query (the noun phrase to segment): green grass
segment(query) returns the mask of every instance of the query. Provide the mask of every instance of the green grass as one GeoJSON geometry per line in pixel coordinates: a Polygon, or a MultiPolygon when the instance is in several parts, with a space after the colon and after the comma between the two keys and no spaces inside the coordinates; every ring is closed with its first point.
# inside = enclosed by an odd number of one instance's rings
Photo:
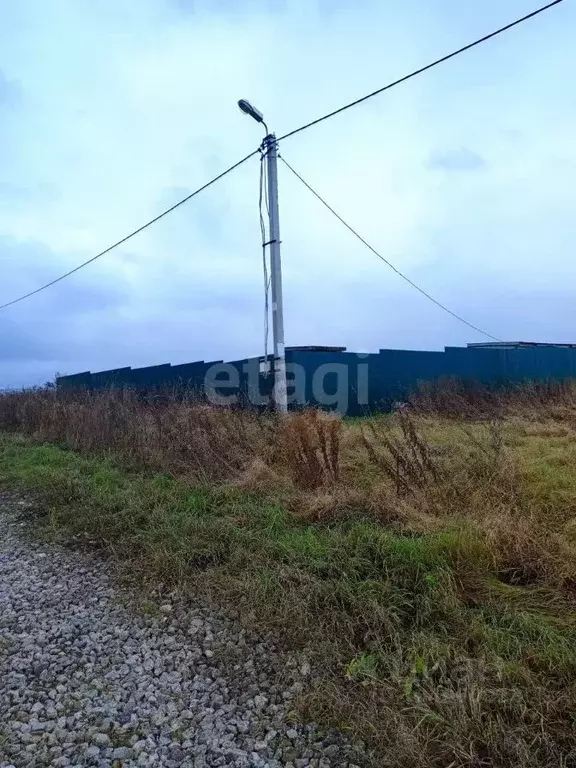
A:
{"type": "MultiPolygon", "coordinates": [[[[193,485],[166,475],[148,475],[124,470],[110,458],[85,455],[4,433],[0,437],[0,484],[40,496],[49,514],[42,521],[47,533],[60,536],[83,535],[107,550],[126,571],[172,586],[195,585],[242,609],[243,615],[258,626],[277,628],[285,642],[308,649],[314,659],[316,684],[301,701],[302,713],[369,739],[390,766],[523,766],[569,766],[576,757],[576,736],[573,726],[576,715],[576,615],[571,597],[551,585],[519,586],[502,583],[487,533],[471,517],[452,515],[431,531],[397,530],[370,519],[337,519],[315,525],[264,493],[242,491],[226,485],[193,485]]],[[[555,459],[529,476],[530,498],[554,500],[549,484],[564,467],[555,459]]],[[[558,487],[569,490],[573,481],[565,479],[558,487]]],[[[154,603],[143,603],[143,610],[154,613],[154,603]]]]}

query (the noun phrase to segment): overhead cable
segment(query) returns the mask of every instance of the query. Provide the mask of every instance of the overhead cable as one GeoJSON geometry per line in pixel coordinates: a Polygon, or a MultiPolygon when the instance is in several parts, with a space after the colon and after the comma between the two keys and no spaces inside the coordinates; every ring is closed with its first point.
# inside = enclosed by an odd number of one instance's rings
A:
{"type": "Polygon", "coordinates": [[[199,194],[237,168],[249,159],[258,153],[259,150],[255,150],[248,155],[190,194],[185,197],[143,225],[89,259],[51,281],[31,291],[12,300],[0,305],[0,310],[4,309],[37,294],[61,281],[82,269],[126,242],[163,218],[199,194]]]}
{"type": "Polygon", "coordinates": [[[553,0],[553,1],[518,19],[436,60],[372,92],[329,113],[295,129],[279,137],[278,141],[286,139],[324,121],[374,97],[427,71],[497,36],[546,11],[564,1],[562,0],[553,0]]]}
{"type": "Polygon", "coordinates": [[[326,201],[281,155],[278,156],[284,164],[296,177],[339,221],[374,254],[406,282],[438,307],[465,325],[484,336],[494,341],[501,341],[501,340],[468,321],[464,318],[453,311],[436,299],[407,276],[392,263],[382,255],[371,245],[339,214],[326,201]]]}

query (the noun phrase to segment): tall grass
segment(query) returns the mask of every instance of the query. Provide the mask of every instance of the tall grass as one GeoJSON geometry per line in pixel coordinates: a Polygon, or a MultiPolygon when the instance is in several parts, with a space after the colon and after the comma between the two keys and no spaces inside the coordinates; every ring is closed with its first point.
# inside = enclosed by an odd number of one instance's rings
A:
{"type": "Polygon", "coordinates": [[[467,381],[454,378],[444,378],[434,381],[422,382],[415,393],[409,398],[411,409],[418,413],[441,414],[446,417],[476,419],[482,420],[514,415],[526,418],[532,417],[540,420],[544,417],[564,419],[573,417],[576,406],[576,379],[525,382],[499,387],[484,385],[479,382],[467,381]]]}
{"type": "Polygon", "coordinates": [[[142,468],[214,480],[221,479],[242,468],[251,457],[265,453],[272,433],[271,422],[241,411],[216,411],[204,405],[176,400],[143,402],[132,390],[107,390],[100,392],[63,393],[48,389],[6,394],[0,398],[0,427],[21,432],[43,441],[56,443],[83,452],[113,453],[142,468]]]}
{"type": "Polygon", "coordinates": [[[215,408],[193,398],[172,397],[169,393],[145,400],[131,389],[68,392],[47,388],[0,394],[0,429],[13,431],[85,453],[111,454],[134,467],[207,482],[235,480],[264,464],[281,468],[299,487],[314,488],[339,478],[341,419],[311,409],[302,411],[286,419],[277,419],[273,414],[244,409],[215,408]]]}
{"type": "Polygon", "coordinates": [[[214,591],[259,624],[277,629],[284,641],[307,648],[315,664],[314,684],[299,703],[311,716],[354,729],[378,749],[377,764],[423,768],[510,766],[549,768],[575,763],[576,669],[576,404],[570,385],[548,392],[531,388],[515,393],[454,395],[438,390],[396,414],[349,422],[311,410],[285,416],[210,408],[192,401],[145,402],[129,392],[67,394],[46,390],[0,396],[0,479],[39,492],[50,501],[52,528],[100,544],[132,570],[169,585],[186,584],[214,591]]]}

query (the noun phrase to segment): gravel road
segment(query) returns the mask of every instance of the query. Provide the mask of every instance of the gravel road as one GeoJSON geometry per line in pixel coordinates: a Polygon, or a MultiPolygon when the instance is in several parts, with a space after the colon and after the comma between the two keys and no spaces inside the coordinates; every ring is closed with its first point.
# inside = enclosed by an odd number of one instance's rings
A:
{"type": "Polygon", "coordinates": [[[231,616],[174,599],[144,606],[116,585],[112,569],[94,555],[36,541],[27,534],[28,523],[21,522],[30,504],[3,494],[0,498],[0,766],[162,766],[190,768],[213,766],[311,768],[354,767],[355,753],[336,732],[322,732],[313,725],[295,725],[286,721],[293,697],[301,691],[310,673],[306,662],[245,633],[231,616]]]}

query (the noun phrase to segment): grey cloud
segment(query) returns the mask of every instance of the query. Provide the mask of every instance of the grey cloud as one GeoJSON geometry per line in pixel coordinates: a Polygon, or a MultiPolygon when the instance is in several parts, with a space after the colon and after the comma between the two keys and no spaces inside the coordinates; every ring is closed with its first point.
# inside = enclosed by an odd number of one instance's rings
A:
{"type": "MultiPolygon", "coordinates": [[[[180,279],[169,272],[153,280],[154,289],[149,298],[144,298],[137,288],[131,288],[115,273],[101,272],[106,267],[98,262],[39,294],[0,312],[0,388],[20,384],[40,384],[56,371],[72,373],[82,369],[98,370],[125,365],[151,365],[161,360],[180,362],[194,359],[233,358],[238,350],[252,352],[244,340],[254,336],[253,326],[258,327],[257,336],[261,337],[263,301],[259,285],[214,285],[202,275],[183,274],[180,279]]],[[[0,294],[0,303],[32,290],[65,271],[54,252],[42,243],[17,241],[4,237],[0,242],[0,267],[4,267],[7,276],[0,294]]]]}
{"type": "MultiPolygon", "coordinates": [[[[198,226],[202,232],[212,239],[221,236],[221,224],[229,207],[225,197],[223,198],[218,190],[209,189],[194,199],[184,203],[179,207],[184,218],[198,226]]],[[[158,206],[161,210],[171,207],[190,195],[195,190],[182,186],[166,187],[160,195],[158,206]]]]}
{"type": "MultiPolygon", "coordinates": [[[[278,129],[300,124],[413,67],[427,45],[435,46],[483,14],[465,3],[461,15],[430,13],[427,2],[385,5],[374,0],[244,0],[143,0],[137,19],[129,19],[118,2],[78,4],[68,0],[55,11],[39,0],[31,13],[13,2],[15,23],[1,25],[3,76],[0,80],[0,231],[71,246],[64,255],[39,243],[0,239],[0,304],[49,281],[198,187],[257,144],[257,128],[238,113],[235,102],[241,95],[255,100],[278,129]],[[286,7],[281,24],[272,14],[286,7]]],[[[533,65],[528,91],[525,71],[487,61],[478,84],[471,59],[329,121],[290,144],[289,157],[352,224],[422,287],[472,322],[504,337],[562,336],[571,325],[569,300],[533,296],[535,286],[572,285],[573,197],[568,162],[573,156],[573,104],[553,88],[556,55],[574,59],[564,28],[545,51],[546,67],[533,65]],[[517,286],[523,300],[508,301],[499,286],[517,286]],[[549,163],[552,149],[565,164],[549,163]],[[540,96],[536,110],[531,95],[535,88],[540,96]]],[[[257,205],[258,163],[256,158],[116,251],[38,295],[0,314],[0,342],[5,344],[6,364],[0,359],[0,383],[40,383],[54,373],[216,358],[233,359],[263,351],[263,286],[257,205]]],[[[281,177],[281,207],[287,344],[330,343],[371,350],[380,346],[432,348],[482,339],[418,294],[353,241],[294,181],[281,177]]],[[[526,54],[519,37],[510,37],[506,50],[513,63],[526,54]]]]}
{"type": "Polygon", "coordinates": [[[110,311],[120,308],[124,303],[127,297],[127,286],[118,283],[118,276],[114,275],[113,281],[107,282],[101,282],[92,285],[86,276],[82,279],[78,278],[75,282],[73,277],[63,281],[58,290],[58,295],[53,294],[52,301],[57,305],[64,305],[70,310],[78,314],[91,312],[110,311]]]}
{"type": "Polygon", "coordinates": [[[20,362],[32,359],[41,360],[47,360],[53,357],[53,345],[50,338],[44,338],[33,331],[22,327],[10,318],[3,316],[0,320],[0,366],[4,367],[4,363],[16,361],[20,362]]]}
{"type": "Polygon", "coordinates": [[[11,361],[9,365],[5,366],[0,365],[0,390],[15,389],[32,386],[38,386],[48,381],[54,381],[56,374],[64,372],[58,361],[42,360],[34,360],[33,358],[26,361],[11,361]]]}
{"type": "MultiPolygon", "coordinates": [[[[111,279],[94,264],[90,275],[81,272],[27,299],[0,312],[0,387],[13,386],[15,382],[40,383],[63,367],[76,368],[74,361],[82,358],[95,339],[99,349],[108,350],[106,328],[127,300],[127,286],[117,274],[111,279]]],[[[10,237],[0,238],[0,265],[3,275],[0,303],[6,302],[33,290],[67,270],[56,253],[41,242],[21,242],[10,237]]]]}
{"type": "Polygon", "coordinates": [[[485,169],[487,166],[485,159],[479,154],[467,148],[461,148],[444,151],[439,151],[432,153],[428,160],[427,167],[432,170],[461,171],[477,171],[485,169]]]}
{"type": "MultiPolygon", "coordinates": [[[[116,309],[125,301],[127,289],[124,281],[116,274],[108,279],[98,270],[98,265],[94,265],[48,289],[32,299],[26,301],[31,311],[40,313],[48,309],[59,314],[70,312],[74,313],[116,309]]],[[[4,273],[0,298],[0,304],[7,302],[21,295],[34,290],[56,278],[70,268],[70,261],[60,262],[56,253],[41,242],[33,241],[21,241],[7,237],[0,237],[0,266],[4,273]]],[[[86,258],[86,254],[79,254],[76,261],[80,263],[86,258]]]]}

